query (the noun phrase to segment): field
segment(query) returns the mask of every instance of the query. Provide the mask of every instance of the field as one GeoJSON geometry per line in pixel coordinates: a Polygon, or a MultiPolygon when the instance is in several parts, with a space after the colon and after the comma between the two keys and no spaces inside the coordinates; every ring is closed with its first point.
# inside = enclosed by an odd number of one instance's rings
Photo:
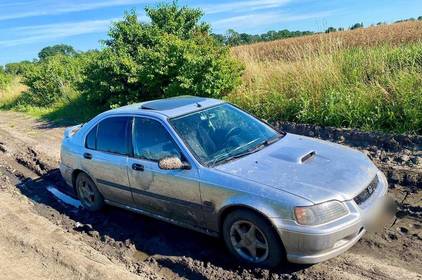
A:
{"type": "Polygon", "coordinates": [[[422,21],[409,21],[395,24],[375,26],[371,27],[325,34],[319,34],[295,38],[260,43],[249,45],[240,46],[232,48],[232,53],[242,59],[247,61],[251,59],[255,61],[295,61],[299,59],[335,52],[344,49],[356,47],[372,47],[386,44],[396,46],[402,45],[404,43],[420,42],[422,38],[422,21]]]}
{"type": "Polygon", "coordinates": [[[422,133],[422,22],[405,22],[397,24],[326,34],[309,36],[232,48],[232,53],[240,59],[246,66],[242,85],[234,92],[228,95],[228,99],[262,117],[269,120],[284,120],[312,124],[360,128],[366,130],[379,130],[397,132],[422,133]]]}

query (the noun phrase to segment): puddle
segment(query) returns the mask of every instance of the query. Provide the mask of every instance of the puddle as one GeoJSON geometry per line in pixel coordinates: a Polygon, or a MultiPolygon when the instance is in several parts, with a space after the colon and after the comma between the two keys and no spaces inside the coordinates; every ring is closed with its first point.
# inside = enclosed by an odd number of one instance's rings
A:
{"type": "Polygon", "coordinates": [[[47,190],[54,195],[57,199],[66,204],[74,207],[77,208],[81,207],[81,205],[80,201],[69,196],[63,193],[56,188],[52,186],[48,186],[50,187],[47,187],[47,190]]]}

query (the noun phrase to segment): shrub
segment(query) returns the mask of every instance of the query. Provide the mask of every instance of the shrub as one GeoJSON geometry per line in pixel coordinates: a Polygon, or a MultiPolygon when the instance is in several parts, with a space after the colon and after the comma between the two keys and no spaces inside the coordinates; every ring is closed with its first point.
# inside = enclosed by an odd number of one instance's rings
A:
{"type": "Polygon", "coordinates": [[[77,84],[83,80],[83,71],[87,64],[95,57],[96,53],[90,53],[81,54],[74,57],[65,56],[60,54],[49,57],[28,67],[24,73],[23,82],[28,87],[31,104],[37,106],[47,106],[63,98],[67,98],[71,95],[75,94],[77,84]]]}
{"type": "Polygon", "coordinates": [[[104,42],[105,46],[99,58],[86,69],[87,79],[82,83],[80,88],[89,100],[112,106],[117,106],[151,99],[168,97],[180,95],[198,95],[212,97],[221,97],[229,93],[239,84],[242,71],[242,65],[231,57],[228,49],[222,46],[209,34],[209,25],[199,23],[203,13],[198,9],[180,8],[173,4],[162,4],[155,8],[147,8],[146,12],[151,19],[151,23],[140,23],[134,11],[127,13],[123,20],[115,23],[109,31],[109,39],[104,42]]]}
{"type": "Polygon", "coordinates": [[[22,62],[10,63],[6,64],[5,67],[5,72],[12,75],[23,75],[28,67],[30,67],[31,63],[30,61],[20,61],[22,62]]]}

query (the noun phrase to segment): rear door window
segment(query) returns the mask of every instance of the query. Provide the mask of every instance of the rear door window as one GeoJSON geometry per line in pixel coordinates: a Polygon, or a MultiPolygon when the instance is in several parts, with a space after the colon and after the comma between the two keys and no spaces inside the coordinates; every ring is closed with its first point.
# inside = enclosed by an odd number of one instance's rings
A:
{"type": "Polygon", "coordinates": [[[129,129],[129,117],[111,117],[101,121],[98,125],[96,147],[97,150],[100,151],[122,155],[128,155],[129,153],[128,133],[129,129]]]}
{"type": "Polygon", "coordinates": [[[86,148],[94,150],[96,149],[96,142],[97,130],[97,126],[95,126],[89,133],[86,138],[86,148]]]}

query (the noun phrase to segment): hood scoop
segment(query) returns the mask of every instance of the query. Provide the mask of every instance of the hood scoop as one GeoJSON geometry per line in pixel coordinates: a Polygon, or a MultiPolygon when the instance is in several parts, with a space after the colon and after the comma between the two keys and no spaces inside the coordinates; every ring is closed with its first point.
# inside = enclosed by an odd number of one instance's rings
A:
{"type": "Polygon", "coordinates": [[[304,163],[309,160],[313,158],[316,154],[316,152],[315,151],[311,151],[305,155],[300,159],[301,163],[304,163]]]}
{"type": "Polygon", "coordinates": [[[304,148],[296,147],[282,147],[284,148],[277,151],[276,151],[270,155],[272,157],[289,162],[291,162],[299,164],[303,164],[309,161],[316,156],[316,152],[317,151],[304,148]]]}

